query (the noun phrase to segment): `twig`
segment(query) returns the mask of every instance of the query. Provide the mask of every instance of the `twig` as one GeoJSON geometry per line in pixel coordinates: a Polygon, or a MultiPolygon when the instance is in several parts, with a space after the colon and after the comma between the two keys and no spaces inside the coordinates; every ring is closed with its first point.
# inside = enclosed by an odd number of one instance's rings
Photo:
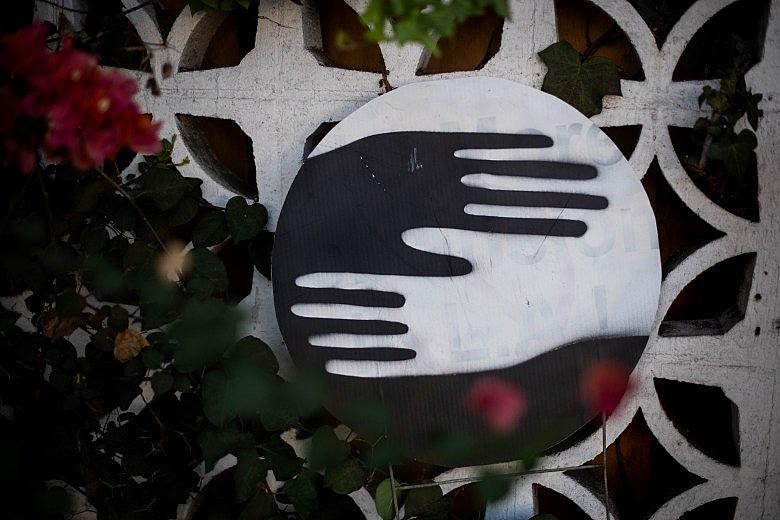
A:
{"type": "Polygon", "coordinates": [[[609,38],[612,34],[618,27],[616,23],[614,23],[604,31],[601,35],[588,45],[583,55],[584,58],[587,58],[593,55],[609,38]]]}
{"type": "Polygon", "coordinates": [[[55,240],[55,236],[53,226],[53,219],[50,207],[49,196],[42,178],[40,168],[37,168],[35,173],[39,183],[42,193],[47,217],[47,221],[49,233],[50,243],[53,243],[55,240]]]}
{"type": "Polygon", "coordinates": [[[382,73],[382,78],[380,81],[380,85],[381,85],[385,88],[385,93],[387,93],[394,89],[394,88],[390,83],[388,77],[389,71],[387,70],[383,70],[382,73]]]}
{"type": "MultiPolygon", "coordinates": [[[[704,172],[707,164],[708,154],[710,148],[713,141],[713,136],[708,132],[705,138],[703,145],[701,154],[698,162],[697,167],[700,171],[704,172]]],[[[715,124],[720,117],[720,112],[714,111],[709,121],[715,124]]]]}
{"type": "Polygon", "coordinates": [[[101,169],[97,169],[98,173],[114,187],[133,207],[139,215],[144,223],[151,232],[160,246],[163,252],[168,256],[170,253],[155,229],[149,221],[141,208],[137,204],[133,198],[123,188],[100,168],[101,169]]]}
{"type": "Polygon", "coordinates": [[[87,14],[90,12],[87,10],[83,10],[70,7],[59,4],[51,0],[37,0],[42,3],[50,5],[65,11],[72,12],[80,14],[87,14]]]}
{"type": "Polygon", "coordinates": [[[293,27],[285,25],[264,15],[257,16],[259,17],[257,18],[261,20],[266,20],[280,27],[291,29],[293,29],[293,27]]]}
{"type": "MultiPolygon", "coordinates": [[[[501,473],[494,475],[495,478],[510,479],[517,477],[531,475],[550,473],[561,473],[571,471],[577,471],[601,468],[604,464],[587,464],[587,465],[550,468],[532,469],[525,471],[506,473],[501,473]]],[[[401,485],[396,487],[397,490],[409,490],[443,485],[448,484],[460,484],[478,482],[485,478],[478,475],[474,477],[465,477],[418,484],[406,485],[401,485]]]]}
{"type": "Polygon", "coordinates": [[[401,488],[396,486],[392,464],[389,465],[389,472],[391,487],[393,503],[395,515],[396,520],[400,519],[400,515],[397,496],[397,490],[401,488]]]}
{"type": "Polygon", "coordinates": [[[609,502],[610,500],[608,488],[608,478],[607,455],[606,432],[606,413],[602,412],[602,448],[603,466],[602,470],[603,474],[604,492],[605,499],[604,500],[606,520],[610,520],[610,513],[609,502]]]}
{"type": "Polygon", "coordinates": [[[32,178],[32,175],[27,175],[27,179],[21,189],[16,195],[9,205],[9,209],[5,216],[3,222],[1,227],[0,225],[0,235],[5,229],[5,227],[10,217],[14,210],[16,205],[26,190],[32,178]]]}
{"type": "MultiPolygon", "coordinates": [[[[38,0],[39,2],[50,5],[59,9],[70,12],[81,14],[89,14],[90,11],[66,6],[59,4],[52,0],[38,0]]],[[[127,9],[122,11],[121,14],[124,15],[129,14],[135,11],[143,8],[154,3],[154,0],[151,0],[144,3],[127,9]]]]}

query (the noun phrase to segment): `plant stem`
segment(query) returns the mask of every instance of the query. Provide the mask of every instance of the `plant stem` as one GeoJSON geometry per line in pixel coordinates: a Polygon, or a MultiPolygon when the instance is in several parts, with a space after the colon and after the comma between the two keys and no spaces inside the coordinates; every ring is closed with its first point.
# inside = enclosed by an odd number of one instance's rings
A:
{"type": "Polygon", "coordinates": [[[589,57],[593,55],[601,46],[605,44],[607,40],[611,37],[618,28],[617,24],[615,22],[609,27],[595,40],[589,43],[583,54],[583,58],[587,59],[589,57]]]}
{"type": "Polygon", "coordinates": [[[113,186],[115,190],[121,194],[133,207],[139,215],[146,226],[151,232],[160,246],[162,250],[166,255],[170,254],[167,248],[154,228],[147,218],[142,209],[137,204],[133,198],[118,183],[104,172],[102,168],[97,170],[100,175],[113,186]]]}
{"type": "Polygon", "coordinates": [[[29,174],[24,184],[17,194],[14,197],[9,206],[8,212],[6,214],[0,227],[0,235],[5,229],[5,227],[17,204],[19,200],[23,195],[27,188],[32,178],[32,174],[29,174]]]}
{"type": "MultiPolygon", "coordinates": [[[[697,167],[700,171],[704,172],[707,164],[708,154],[710,148],[713,141],[713,136],[709,133],[707,133],[703,145],[701,154],[698,162],[697,167]]],[[[720,112],[714,111],[710,119],[711,122],[714,123],[720,118],[720,112]]]]}
{"type": "Polygon", "coordinates": [[[49,200],[49,196],[47,191],[43,180],[41,176],[41,172],[40,168],[36,168],[35,174],[37,178],[42,192],[44,204],[46,212],[47,218],[47,225],[51,244],[55,241],[55,236],[53,226],[53,220],[49,200]]]}

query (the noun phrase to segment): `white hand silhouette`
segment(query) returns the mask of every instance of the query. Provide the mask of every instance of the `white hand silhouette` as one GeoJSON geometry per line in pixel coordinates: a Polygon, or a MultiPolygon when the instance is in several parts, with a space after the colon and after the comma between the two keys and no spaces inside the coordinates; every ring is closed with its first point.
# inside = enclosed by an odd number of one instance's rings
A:
{"type": "MultiPolygon", "coordinates": [[[[401,308],[375,307],[325,303],[300,303],[292,306],[292,313],[300,317],[345,320],[376,320],[406,324],[408,333],[383,335],[328,333],[309,337],[311,348],[324,347],[355,349],[384,347],[414,350],[416,357],[407,360],[339,359],[337,355],[326,363],[328,373],[368,378],[463,373],[508,367],[573,342],[596,337],[646,335],[651,326],[658,294],[642,294],[632,279],[632,272],[657,272],[658,256],[649,240],[638,248],[637,230],[620,226],[638,213],[644,218],[649,207],[639,182],[617,182],[607,166],[595,180],[567,180],[470,174],[460,179],[463,184],[483,190],[600,195],[609,200],[608,208],[576,209],[568,207],[528,207],[467,204],[463,213],[501,219],[542,219],[580,221],[588,227],[583,237],[510,234],[442,228],[416,228],[403,232],[402,241],[416,250],[464,258],[474,267],[467,275],[448,277],[425,277],[347,273],[313,273],[297,277],[297,287],[381,291],[401,294],[406,300],[401,308]]],[[[523,157],[550,152],[522,150],[523,157]]]]}

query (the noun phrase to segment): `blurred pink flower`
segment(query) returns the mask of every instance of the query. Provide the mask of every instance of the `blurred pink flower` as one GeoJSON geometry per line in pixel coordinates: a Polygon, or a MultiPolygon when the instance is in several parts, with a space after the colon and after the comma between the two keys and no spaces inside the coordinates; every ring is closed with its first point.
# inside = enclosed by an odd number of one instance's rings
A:
{"type": "Polygon", "coordinates": [[[581,380],[581,394],[583,401],[592,411],[609,415],[617,408],[624,394],[630,390],[630,370],[623,364],[614,360],[601,360],[589,366],[585,371],[581,380]]]}
{"type": "MultiPolygon", "coordinates": [[[[0,44],[0,67],[12,77],[19,92],[20,118],[24,116],[34,121],[39,120],[45,122],[43,135],[38,138],[15,139],[10,146],[8,132],[3,133],[6,145],[5,162],[13,161],[17,157],[34,156],[34,149],[26,155],[18,153],[19,142],[39,142],[48,159],[69,163],[82,170],[100,166],[107,160],[115,159],[120,149],[127,148],[140,153],[156,153],[160,151],[159,125],[140,112],[134,100],[137,89],[135,81],[119,72],[101,69],[94,56],[74,48],[72,40],[65,39],[57,51],[51,52],[46,47],[46,28],[41,24],[35,24],[4,38],[0,44]]],[[[30,171],[34,165],[27,160],[16,160],[17,165],[24,171],[30,171]]]]}
{"type": "Polygon", "coordinates": [[[495,377],[486,377],[476,381],[470,390],[468,396],[468,407],[472,412],[481,416],[491,429],[498,433],[507,434],[515,428],[526,411],[527,403],[525,396],[521,389],[495,377]]]}
{"type": "Polygon", "coordinates": [[[47,27],[41,23],[35,23],[22,29],[11,35],[5,36],[2,41],[2,47],[3,51],[0,55],[0,68],[12,75],[28,77],[40,70],[46,58],[46,49],[47,27]]]}

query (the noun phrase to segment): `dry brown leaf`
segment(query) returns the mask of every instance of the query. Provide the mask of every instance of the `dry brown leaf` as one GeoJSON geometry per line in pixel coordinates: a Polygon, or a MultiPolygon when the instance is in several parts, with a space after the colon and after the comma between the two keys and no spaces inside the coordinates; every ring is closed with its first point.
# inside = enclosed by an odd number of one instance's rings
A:
{"type": "Polygon", "coordinates": [[[125,363],[136,357],[142,349],[150,345],[146,338],[138,331],[134,329],[128,329],[118,333],[115,338],[114,345],[114,356],[120,362],[125,363]]]}
{"type": "Polygon", "coordinates": [[[55,340],[65,336],[70,336],[81,323],[81,316],[64,318],[57,315],[55,311],[50,310],[42,313],[40,317],[40,322],[43,334],[50,339],[55,340]]]}

